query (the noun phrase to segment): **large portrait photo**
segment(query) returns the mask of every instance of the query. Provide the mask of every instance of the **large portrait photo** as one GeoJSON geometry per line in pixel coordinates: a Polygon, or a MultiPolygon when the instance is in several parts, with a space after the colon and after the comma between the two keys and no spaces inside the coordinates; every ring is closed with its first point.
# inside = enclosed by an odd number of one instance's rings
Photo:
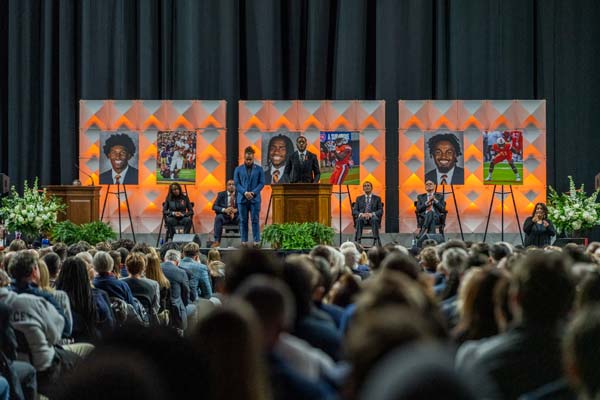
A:
{"type": "Polygon", "coordinates": [[[299,132],[292,132],[282,131],[275,133],[263,133],[262,138],[262,151],[261,164],[263,167],[265,182],[266,185],[288,183],[290,183],[291,166],[287,164],[295,150],[295,143],[300,134],[299,132]]]}
{"type": "Polygon", "coordinates": [[[139,178],[139,172],[137,168],[139,156],[139,141],[138,134],[134,132],[110,132],[104,131],[99,134],[100,148],[100,157],[99,161],[100,167],[100,184],[110,184],[137,185],[139,178]]]}
{"type": "Polygon", "coordinates": [[[431,181],[437,185],[464,185],[464,151],[463,132],[436,131],[434,132],[426,132],[424,137],[425,171],[424,182],[431,181]]]}
{"type": "Polygon", "coordinates": [[[482,131],[482,151],[484,155],[484,159],[483,178],[484,184],[492,185],[521,185],[523,172],[523,132],[520,130],[506,130],[500,131],[482,131]]]}
{"type": "Polygon", "coordinates": [[[190,183],[195,183],[196,179],[196,149],[197,135],[196,131],[181,130],[176,131],[159,131],[157,135],[157,142],[156,146],[157,150],[156,181],[162,184],[169,184],[173,182],[190,183]]]}
{"type": "Polygon", "coordinates": [[[356,185],[360,184],[360,146],[358,132],[320,132],[320,144],[321,182],[328,182],[334,185],[356,185]]]}

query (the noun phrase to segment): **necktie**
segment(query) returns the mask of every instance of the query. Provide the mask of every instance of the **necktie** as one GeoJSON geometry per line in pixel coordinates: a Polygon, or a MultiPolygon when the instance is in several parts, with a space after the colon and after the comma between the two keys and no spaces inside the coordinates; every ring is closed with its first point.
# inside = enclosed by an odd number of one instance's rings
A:
{"type": "Polygon", "coordinates": [[[447,180],[448,176],[445,174],[444,173],[441,177],[441,184],[445,185],[446,183],[447,185],[447,180]]]}
{"type": "Polygon", "coordinates": [[[305,161],[306,159],[305,153],[300,153],[300,161],[305,161]]]}
{"type": "Polygon", "coordinates": [[[272,179],[273,183],[278,183],[279,179],[279,174],[280,174],[279,170],[275,170],[272,175],[272,179]]]}
{"type": "MultiPolygon", "coordinates": [[[[432,209],[432,203],[429,205],[428,206],[426,211],[431,211],[432,209]]],[[[430,195],[428,195],[427,200],[428,204],[432,199],[432,196],[430,195]]]]}
{"type": "Polygon", "coordinates": [[[121,176],[122,175],[118,174],[116,175],[115,176],[115,184],[120,184],[120,180],[121,176]]]}
{"type": "Polygon", "coordinates": [[[367,196],[365,212],[370,213],[371,211],[371,200],[370,196],[371,195],[367,196]]]}
{"type": "Polygon", "coordinates": [[[234,195],[234,193],[230,193],[230,197],[229,206],[233,208],[235,208],[234,195]]]}

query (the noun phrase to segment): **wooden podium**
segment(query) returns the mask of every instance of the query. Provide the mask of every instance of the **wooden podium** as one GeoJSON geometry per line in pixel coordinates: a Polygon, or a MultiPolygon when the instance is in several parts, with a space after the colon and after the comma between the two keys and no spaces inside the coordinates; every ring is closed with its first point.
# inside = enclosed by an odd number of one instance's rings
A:
{"type": "Polygon", "coordinates": [[[88,186],[66,185],[46,185],[47,193],[55,196],[61,198],[63,202],[66,206],[65,213],[59,213],[58,218],[59,221],[69,220],[77,225],[87,223],[99,220],[99,210],[100,192],[101,186],[88,186]]]}
{"type": "Polygon", "coordinates": [[[272,194],[273,213],[272,222],[276,224],[291,222],[318,222],[327,226],[331,226],[331,202],[332,184],[313,184],[297,183],[295,184],[275,184],[271,186],[272,194]]]}

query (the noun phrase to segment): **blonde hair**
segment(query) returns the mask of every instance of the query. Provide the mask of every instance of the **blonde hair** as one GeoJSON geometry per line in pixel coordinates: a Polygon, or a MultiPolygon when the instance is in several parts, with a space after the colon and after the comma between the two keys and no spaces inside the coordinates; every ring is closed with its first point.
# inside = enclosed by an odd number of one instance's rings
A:
{"type": "Polygon", "coordinates": [[[155,254],[151,253],[146,255],[146,269],[145,274],[146,278],[153,280],[159,283],[159,286],[162,288],[166,287],[169,288],[170,284],[169,280],[167,279],[162,271],[160,264],[160,258],[155,254]]]}
{"type": "Polygon", "coordinates": [[[213,261],[220,261],[221,259],[220,252],[216,249],[212,248],[214,249],[209,250],[208,255],[208,263],[209,263],[213,261]]]}
{"type": "Polygon", "coordinates": [[[50,286],[49,271],[45,262],[41,259],[39,259],[37,263],[40,275],[39,285],[40,289],[44,291],[49,292],[53,291],[54,289],[50,286]]]}

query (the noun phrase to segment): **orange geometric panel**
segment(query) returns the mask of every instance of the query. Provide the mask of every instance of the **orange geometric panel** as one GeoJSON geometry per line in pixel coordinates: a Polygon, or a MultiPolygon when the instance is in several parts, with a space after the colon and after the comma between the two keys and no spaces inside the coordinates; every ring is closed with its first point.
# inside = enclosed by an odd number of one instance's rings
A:
{"type": "MultiPolygon", "coordinates": [[[[450,101],[424,100],[406,101],[402,100],[398,102],[399,112],[399,233],[414,233],[416,229],[414,202],[418,194],[424,192],[424,133],[444,128],[464,132],[464,152],[465,184],[453,186],[463,232],[467,233],[484,232],[494,186],[483,185],[483,175],[482,130],[518,129],[523,131],[523,185],[512,187],[521,224],[531,213],[536,202],[546,202],[546,104],[544,100],[458,100],[450,101]]],[[[518,232],[512,200],[506,195],[504,206],[504,232],[511,233],[518,232]]],[[[496,194],[488,229],[490,233],[501,232],[501,195],[496,194]]],[[[457,213],[451,196],[447,196],[447,208],[449,212],[446,225],[446,232],[459,233],[457,213]]]]}
{"type": "MultiPolygon", "coordinates": [[[[214,218],[212,203],[216,198],[217,193],[225,189],[226,171],[226,101],[220,100],[80,100],[80,136],[79,154],[80,180],[85,184],[91,184],[90,175],[97,185],[99,181],[99,158],[101,150],[98,146],[99,132],[104,131],[133,131],[139,133],[139,185],[127,185],[128,200],[135,233],[157,233],[162,215],[162,205],[168,190],[168,185],[156,185],[156,137],[158,131],[183,129],[197,131],[197,178],[195,183],[186,186],[191,201],[195,203],[194,223],[197,232],[208,232],[212,230],[214,218]]],[[[118,207],[121,207],[122,227],[123,232],[131,232],[124,197],[119,202],[111,194],[106,204],[104,220],[110,222],[116,230],[118,225],[118,207]]],[[[105,197],[107,186],[103,185],[101,192],[102,202],[105,197]]]]}

